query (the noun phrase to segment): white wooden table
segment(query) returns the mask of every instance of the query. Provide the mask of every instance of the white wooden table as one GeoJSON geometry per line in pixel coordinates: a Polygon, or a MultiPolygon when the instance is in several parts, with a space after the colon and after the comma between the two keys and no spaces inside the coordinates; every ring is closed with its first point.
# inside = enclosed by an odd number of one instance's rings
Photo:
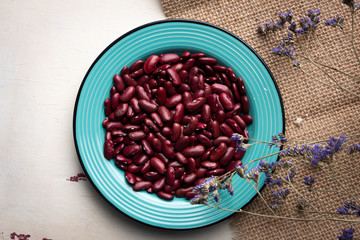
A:
{"type": "Polygon", "coordinates": [[[232,239],[232,232],[229,220],[201,229],[182,231],[173,231],[154,228],[129,219],[104,201],[88,181],[77,180],[71,177],[83,172],[77,157],[73,139],[72,125],[74,104],[79,87],[87,70],[98,55],[114,40],[131,29],[146,23],[165,18],[159,0],[107,0],[101,1],[89,0],[85,1],[25,0],[0,0],[0,147],[0,239],[19,239],[24,240],[51,239],[55,240],[64,239],[182,239],[232,239]]]}

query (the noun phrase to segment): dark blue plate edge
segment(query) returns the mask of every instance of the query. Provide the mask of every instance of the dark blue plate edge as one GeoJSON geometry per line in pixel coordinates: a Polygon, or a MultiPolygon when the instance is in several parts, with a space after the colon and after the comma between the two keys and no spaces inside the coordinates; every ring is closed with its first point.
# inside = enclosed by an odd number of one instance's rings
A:
{"type": "MultiPolygon", "coordinates": [[[[239,41],[252,51],[255,55],[262,63],[265,67],[269,74],[274,84],[278,94],[280,102],[282,112],[283,128],[283,133],[285,133],[285,115],[283,102],[279,88],[276,82],[272,73],[268,67],[265,62],[257,53],[253,48],[240,38],[228,31],[222,28],[212,24],[205,22],[196,20],[182,19],[168,19],[164,20],[160,20],[151,22],[140,26],[129,31],[113,41],[110,45],[106,47],[94,61],[85,75],[82,81],[76,97],[73,115],[73,136],[76,150],[80,164],[89,181],[98,193],[105,201],[122,214],[135,221],[146,225],[156,229],[164,229],[172,231],[189,231],[202,228],[208,227],[230,218],[235,212],[226,217],[208,225],[191,228],[184,229],[168,228],[156,226],[148,223],[143,222],[123,212],[109,201],[102,193],[97,187],[93,181],[90,177],[86,169],[82,160],[77,142],[76,133],[76,117],[79,99],[82,91],[83,86],[87,78],[94,66],[103,55],[114,45],[122,39],[131,34],[139,30],[153,25],[166,23],[169,22],[185,22],[199,24],[215,28],[226,33],[230,35],[239,41]]],[[[256,193],[243,207],[246,207],[257,195],[256,193]]],[[[264,186],[258,191],[262,191],[265,185],[264,186]]],[[[283,148],[281,146],[280,150],[283,148]]],[[[278,156],[277,162],[279,158],[278,156]]]]}

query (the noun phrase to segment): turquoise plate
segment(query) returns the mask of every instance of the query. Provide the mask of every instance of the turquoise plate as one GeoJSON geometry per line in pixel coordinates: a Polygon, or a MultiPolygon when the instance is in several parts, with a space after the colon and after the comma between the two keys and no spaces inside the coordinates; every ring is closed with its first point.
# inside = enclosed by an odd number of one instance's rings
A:
{"type": "MultiPolygon", "coordinates": [[[[113,75],[119,72],[123,66],[129,66],[135,61],[140,59],[145,60],[149,55],[170,52],[181,53],[185,51],[196,52],[202,52],[217,59],[219,64],[231,67],[237,75],[244,79],[251,107],[250,114],[254,120],[248,131],[252,138],[264,140],[269,140],[273,134],[284,131],[284,117],[282,103],[278,88],[271,73],[265,64],[255,51],[239,38],[223,29],[203,22],[184,20],[164,20],[150,23],[139,27],[118,38],[105,49],[94,62],[86,74],[77,95],[74,112],[74,139],[78,155],[83,168],[89,179],[102,197],[117,209],[134,219],[153,226],[170,229],[191,229],[209,225],[224,219],[233,213],[201,205],[190,205],[188,200],[181,198],[176,198],[172,201],[166,201],[146,192],[134,192],[130,186],[126,183],[123,172],[114,166],[114,161],[108,161],[103,156],[103,148],[105,132],[102,126],[104,116],[103,102],[109,95],[113,75]]],[[[256,191],[243,180],[236,177],[234,182],[235,194],[231,197],[225,191],[221,193],[221,206],[230,209],[238,209],[244,206],[256,195],[256,191]]],[[[264,145],[257,145],[248,150],[243,159],[244,163],[276,151],[275,147],[270,149],[264,145]]],[[[276,155],[266,160],[273,162],[277,160],[276,155]]],[[[258,164],[253,162],[250,167],[258,164]]],[[[265,176],[261,176],[262,183],[265,176]]]]}

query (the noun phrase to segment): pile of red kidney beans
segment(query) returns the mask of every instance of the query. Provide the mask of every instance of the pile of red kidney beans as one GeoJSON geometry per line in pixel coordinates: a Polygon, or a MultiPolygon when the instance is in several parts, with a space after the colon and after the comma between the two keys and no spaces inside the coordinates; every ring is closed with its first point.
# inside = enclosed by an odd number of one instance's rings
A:
{"type": "Polygon", "coordinates": [[[233,133],[238,133],[249,138],[246,126],[252,123],[253,119],[249,114],[249,103],[243,80],[235,75],[232,69],[221,65],[217,65],[217,60],[207,56],[203,53],[195,53],[185,52],[180,55],[169,53],[149,56],[145,61],[141,60],[136,61],[130,67],[124,66],[120,73],[113,76],[113,85],[110,91],[110,98],[106,98],[104,104],[106,117],[102,124],[106,131],[104,149],[104,156],[108,159],[115,159],[115,165],[125,172],[125,178],[135,191],[145,190],[150,193],[155,193],[161,198],[168,200],[178,197],[185,197],[189,199],[194,196],[193,187],[203,182],[207,177],[221,175],[239,165],[245,152],[235,152],[235,142],[230,139],[233,133]]]}

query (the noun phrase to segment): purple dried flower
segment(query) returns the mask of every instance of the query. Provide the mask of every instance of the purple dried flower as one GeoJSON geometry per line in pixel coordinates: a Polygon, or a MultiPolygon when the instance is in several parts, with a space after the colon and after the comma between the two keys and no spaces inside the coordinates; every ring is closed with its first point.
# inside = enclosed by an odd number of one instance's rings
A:
{"type": "Polygon", "coordinates": [[[331,20],[331,19],[329,20],[325,20],[325,25],[328,26],[335,27],[339,27],[341,30],[343,27],[344,18],[342,17],[337,16],[335,17],[331,20]]]}
{"type": "Polygon", "coordinates": [[[314,176],[310,176],[310,177],[305,176],[303,179],[304,180],[304,184],[307,185],[307,189],[310,190],[311,190],[313,185],[315,181],[314,180],[314,176]]]}
{"type": "Polygon", "coordinates": [[[349,154],[351,154],[355,152],[356,151],[360,151],[360,144],[355,144],[349,147],[349,154]]]}
{"type": "Polygon", "coordinates": [[[341,236],[337,236],[338,239],[341,240],[353,240],[353,238],[354,228],[352,227],[349,228],[351,229],[347,230],[345,228],[342,230],[342,234],[341,236]]]}
{"type": "Polygon", "coordinates": [[[358,217],[359,216],[360,216],[359,212],[360,206],[356,206],[355,202],[352,200],[348,201],[350,202],[347,201],[346,200],[343,206],[343,207],[338,208],[336,212],[340,214],[342,214],[346,215],[356,213],[358,217]]]}

